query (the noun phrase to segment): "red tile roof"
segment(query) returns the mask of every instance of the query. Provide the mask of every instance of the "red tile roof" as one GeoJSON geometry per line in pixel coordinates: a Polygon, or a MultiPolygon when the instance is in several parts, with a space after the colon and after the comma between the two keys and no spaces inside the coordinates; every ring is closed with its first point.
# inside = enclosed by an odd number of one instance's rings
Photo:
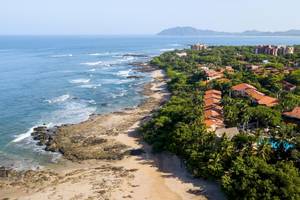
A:
{"type": "Polygon", "coordinates": [[[205,95],[211,94],[215,94],[220,95],[222,94],[221,91],[217,90],[207,90],[205,93],[205,95]]]}
{"type": "Polygon", "coordinates": [[[270,107],[277,105],[279,103],[278,99],[272,97],[266,96],[265,96],[257,102],[259,103],[257,104],[264,105],[270,107]]]}
{"type": "Polygon", "coordinates": [[[215,118],[222,119],[222,114],[216,111],[212,110],[208,110],[204,112],[205,119],[214,119],[215,118]]]}
{"type": "Polygon", "coordinates": [[[256,101],[258,101],[264,98],[265,96],[266,95],[260,92],[255,89],[246,89],[246,94],[250,97],[256,101]]]}
{"type": "Polygon", "coordinates": [[[223,109],[224,108],[218,105],[211,105],[209,106],[205,106],[205,111],[209,110],[213,110],[218,112],[222,112],[223,109]]]}
{"type": "Polygon", "coordinates": [[[216,104],[218,104],[216,105],[220,104],[220,100],[218,99],[205,99],[204,102],[205,107],[206,106],[210,106],[216,104]]]}
{"type": "Polygon", "coordinates": [[[240,84],[237,85],[232,87],[233,90],[238,91],[245,91],[247,89],[256,89],[254,86],[244,83],[240,84]]]}
{"type": "Polygon", "coordinates": [[[217,127],[224,127],[224,122],[222,120],[218,119],[208,119],[204,121],[204,124],[208,127],[216,126],[217,127]]]}
{"type": "Polygon", "coordinates": [[[205,101],[206,100],[209,99],[216,99],[220,100],[221,99],[221,95],[215,94],[211,94],[213,93],[209,94],[208,94],[204,96],[205,101]]]}
{"type": "Polygon", "coordinates": [[[214,131],[215,129],[224,127],[223,117],[222,112],[223,112],[222,108],[223,109],[220,105],[221,99],[221,91],[215,90],[209,90],[205,92],[204,99],[204,107],[205,111],[204,114],[205,120],[204,122],[207,127],[214,131]]]}
{"type": "Polygon", "coordinates": [[[263,93],[259,92],[254,86],[244,83],[237,85],[232,87],[233,90],[238,91],[244,91],[247,95],[249,97],[258,103],[258,104],[263,105],[270,107],[277,105],[279,103],[278,99],[268,96],[263,93]]]}
{"type": "Polygon", "coordinates": [[[291,118],[299,119],[300,121],[300,107],[298,107],[294,108],[291,112],[285,112],[284,115],[291,118]]]}

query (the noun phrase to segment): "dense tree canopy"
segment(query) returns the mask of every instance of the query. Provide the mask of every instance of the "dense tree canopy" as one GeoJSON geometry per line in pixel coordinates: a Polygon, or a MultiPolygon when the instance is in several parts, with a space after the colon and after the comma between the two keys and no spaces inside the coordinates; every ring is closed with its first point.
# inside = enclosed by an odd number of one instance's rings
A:
{"type": "Polygon", "coordinates": [[[223,189],[230,199],[300,199],[300,179],[299,175],[300,161],[300,145],[299,126],[286,123],[281,114],[284,111],[289,111],[300,104],[299,89],[293,92],[285,91],[281,82],[286,79],[299,87],[300,81],[300,70],[295,70],[288,75],[281,72],[286,67],[293,67],[300,59],[300,48],[296,46],[295,55],[277,56],[254,54],[254,47],[246,46],[221,46],[217,47],[211,47],[207,50],[201,51],[186,50],[188,56],[184,57],[176,56],[176,52],[168,52],[154,58],[150,63],[165,70],[169,79],[168,87],[173,96],[158,112],[154,114],[152,119],[141,128],[141,132],[146,141],[152,144],[154,152],[169,151],[178,155],[183,159],[191,173],[196,177],[210,178],[219,180],[223,189]],[[222,100],[223,112],[226,126],[239,128],[240,134],[229,140],[225,137],[217,138],[214,132],[209,132],[203,123],[204,119],[203,112],[203,96],[206,89],[217,89],[222,91],[222,100]],[[250,99],[241,97],[233,97],[231,87],[240,83],[247,83],[253,85],[260,91],[268,95],[279,98],[281,104],[271,108],[254,104],[250,99]],[[215,80],[208,82],[201,66],[218,69],[229,65],[235,69],[234,73],[224,73],[224,81],[215,80]],[[250,64],[263,66],[262,73],[256,73],[246,68],[250,64]],[[270,68],[279,70],[277,74],[270,72],[270,68]],[[269,64],[263,65],[264,60],[268,60],[269,64]]]}

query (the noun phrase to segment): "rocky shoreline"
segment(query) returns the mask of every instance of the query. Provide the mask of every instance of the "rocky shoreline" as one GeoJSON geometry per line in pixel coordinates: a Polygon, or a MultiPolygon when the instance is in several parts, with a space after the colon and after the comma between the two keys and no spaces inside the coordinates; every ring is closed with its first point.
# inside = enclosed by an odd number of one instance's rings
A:
{"type": "MultiPolygon", "coordinates": [[[[121,173],[123,177],[129,176],[129,172],[121,167],[115,167],[111,165],[111,161],[121,160],[126,156],[142,154],[144,150],[132,148],[115,139],[120,134],[125,134],[135,123],[149,119],[150,113],[167,100],[168,93],[164,93],[165,98],[156,98],[152,96],[158,91],[153,90],[154,84],[162,88],[158,89],[163,92],[166,91],[166,87],[164,77],[160,77],[153,76],[153,81],[144,86],[143,94],[147,96],[146,100],[135,108],[127,108],[121,111],[100,115],[92,114],[88,120],[77,124],[73,124],[58,126],[51,128],[45,126],[35,127],[31,135],[39,146],[44,146],[45,151],[58,152],[62,154],[66,162],[71,161],[70,165],[82,168],[81,164],[85,162],[93,162],[92,168],[86,171],[97,170],[101,162],[101,170],[105,169],[106,173],[112,173],[116,175],[112,180],[119,179],[118,173],[121,173]],[[97,164],[94,166],[94,159],[97,164]]],[[[38,189],[59,184],[59,180],[67,178],[67,174],[61,175],[60,170],[65,171],[64,166],[58,166],[59,170],[48,169],[36,170],[17,171],[13,169],[0,168],[0,196],[7,195],[12,196],[6,192],[12,190],[16,186],[27,191],[34,189],[38,189]]],[[[143,71],[143,67],[137,67],[136,69],[144,72],[155,73],[159,69],[146,65],[146,71],[143,71]]],[[[104,191],[103,194],[95,196],[95,199],[102,198],[108,194],[104,191]]],[[[117,183],[112,187],[117,187],[117,183]]],[[[74,179],[69,177],[71,181],[74,179]]]]}
{"type": "Polygon", "coordinates": [[[59,152],[63,154],[62,162],[39,170],[17,171],[0,168],[0,200],[9,200],[13,199],[24,200],[36,200],[47,199],[60,200],[64,199],[77,200],[118,200],[122,199],[143,200],[155,200],[159,199],[178,200],[206,200],[208,196],[214,199],[224,199],[217,184],[193,178],[187,172],[181,161],[176,156],[165,153],[157,155],[152,154],[150,146],[144,143],[137,129],[146,121],[168,100],[170,95],[166,89],[166,78],[162,70],[152,69],[148,65],[146,69],[151,75],[154,81],[145,85],[143,93],[148,97],[143,103],[135,108],[129,108],[124,110],[103,115],[92,115],[88,121],[77,124],[59,126],[49,130],[45,127],[39,127],[35,129],[32,135],[39,145],[43,145],[49,151],[59,152]]]}
{"type": "MultiPolygon", "coordinates": [[[[142,116],[146,116],[150,111],[163,102],[157,102],[154,98],[148,97],[155,92],[151,90],[152,83],[149,83],[144,86],[143,95],[148,96],[146,100],[135,108],[128,108],[121,111],[111,113],[104,115],[93,115],[86,121],[76,124],[57,126],[53,128],[48,128],[45,126],[36,127],[31,134],[32,138],[37,141],[37,145],[41,146],[45,146],[45,151],[56,152],[60,152],[67,160],[77,161],[93,159],[119,160],[130,153],[127,146],[121,143],[114,141],[112,137],[124,132],[138,120],[142,116]],[[118,121],[118,124],[107,126],[104,122],[113,115],[117,118],[124,119],[126,118],[130,120],[118,121]]],[[[158,70],[148,64],[144,64],[134,70],[146,72],[152,72],[158,70]]],[[[155,82],[164,81],[156,79],[155,82]]]]}

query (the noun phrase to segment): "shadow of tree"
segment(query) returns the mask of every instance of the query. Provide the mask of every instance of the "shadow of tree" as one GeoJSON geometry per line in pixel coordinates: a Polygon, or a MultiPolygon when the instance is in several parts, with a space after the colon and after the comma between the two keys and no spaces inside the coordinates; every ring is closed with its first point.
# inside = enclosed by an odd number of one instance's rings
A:
{"type": "MultiPolygon", "coordinates": [[[[183,161],[175,155],[168,152],[165,152],[157,154],[152,154],[151,146],[146,143],[142,140],[141,136],[137,130],[132,131],[128,132],[129,137],[133,137],[141,146],[138,154],[134,155],[136,160],[141,164],[145,165],[149,165],[154,168],[162,174],[161,176],[165,178],[175,178],[184,183],[188,184],[192,184],[196,189],[190,189],[185,192],[195,195],[202,195],[209,199],[218,200],[222,200],[226,199],[225,195],[222,192],[219,184],[213,181],[206,180],[198,178],[194,178],[187,170],[183,161]]],[[[149,120],[149,118],[146,119],[149,120]]]]}

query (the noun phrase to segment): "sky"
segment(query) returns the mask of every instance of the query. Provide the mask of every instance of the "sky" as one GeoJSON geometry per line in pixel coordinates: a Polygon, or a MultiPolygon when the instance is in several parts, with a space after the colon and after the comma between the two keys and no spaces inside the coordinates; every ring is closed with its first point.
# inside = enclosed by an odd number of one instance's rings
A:
{"type": "Polygon", "coordinates": [[[0,0],[0,35],[66,35],[89,35],[132,34],[154,34],[166,28],[178,26],[192,26],[201,29],[208,29],[220,31],[236,32],[248,30],[275,31],[279,31],[293,29],[300,29],[300,17],[299,12],[300,4],[300,0],[0,0]]]}

